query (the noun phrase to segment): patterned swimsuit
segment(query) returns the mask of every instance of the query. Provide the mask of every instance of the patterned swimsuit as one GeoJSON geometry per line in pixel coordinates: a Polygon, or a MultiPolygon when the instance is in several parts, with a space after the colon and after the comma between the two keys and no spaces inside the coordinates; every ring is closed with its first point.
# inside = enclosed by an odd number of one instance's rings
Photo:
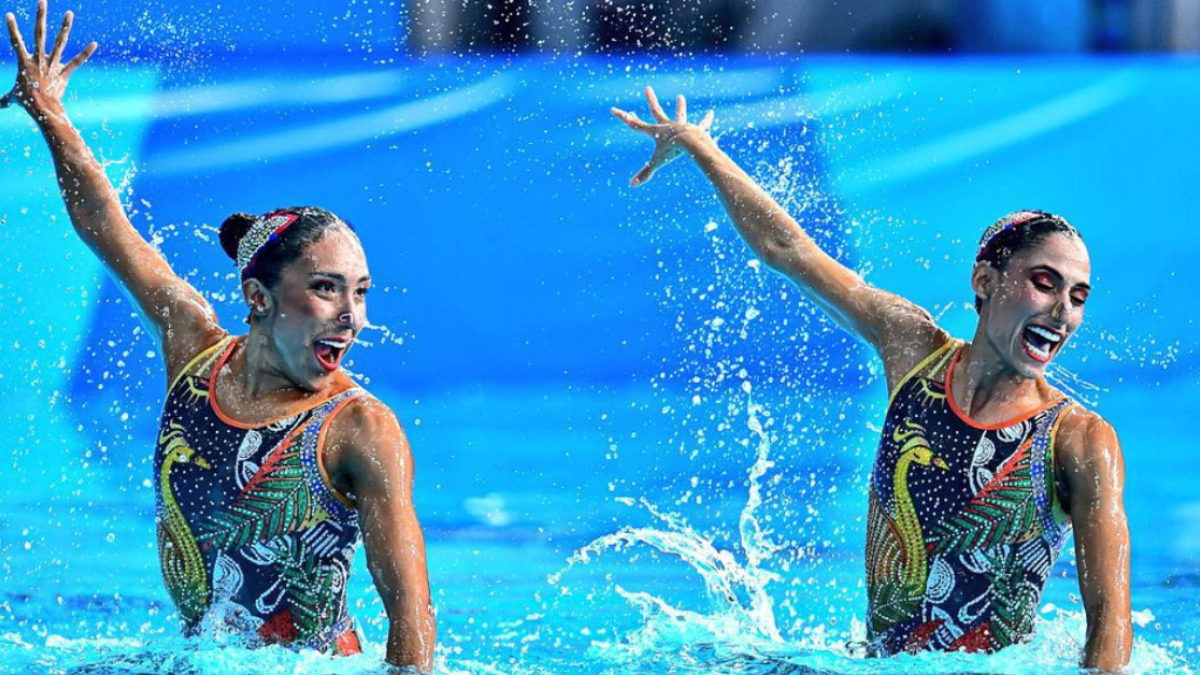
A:
{"type": "Polygon", "coordinates": [[[1058,503],[1053,474],[1053,445],[1059,419],[1075,403],[1064,397],[1024,417],[988,427],[971,421],[955,404],[948,387],[962,343],[949,342],[916,368],[897,388],[890,403],[871,482],[867,537],[868,627],[871,654],[881,656],[924,650],[993,651],[1030,637],[1041,591],[1070,531],[1069,521],[1058,503]]]}
{"type": "Polygon", "coordinates": [[[156,496],[159,555],[164,582],[179,610],[186,633],[233,632],[266,643],[280,643],[348,654],[362,651],[347,608],[346,581],[360,536],[357,515],[347,499],[331,488],[320,460],[323,434],[333,416],[365,391],[357,388],[342,392],[303,412],[253,428],[225,417],[212,394],[216,375],[239,342],[229,336],[194,359],[168,390],[155,455],[156,496]]]}

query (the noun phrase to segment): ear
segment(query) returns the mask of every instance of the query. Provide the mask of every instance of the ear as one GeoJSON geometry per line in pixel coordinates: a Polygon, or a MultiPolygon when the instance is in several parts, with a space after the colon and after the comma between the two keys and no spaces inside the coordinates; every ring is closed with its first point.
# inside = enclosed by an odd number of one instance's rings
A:
{"type": "Polygon", "coordinates": [[[989,262],[979,262],[974,265],[971,277],[971,285],[976,297],[981,298],[986,302],[992,298],[998,283],[999,272],[989,262]]]}
{"type": "Polygon", "coordinates": [[[273,300],[271,294],[263,283],[254,277],[242,282],[242,291],[250,313],[252,317],[262,318],[270,314],[273,308],[273,300]]]}

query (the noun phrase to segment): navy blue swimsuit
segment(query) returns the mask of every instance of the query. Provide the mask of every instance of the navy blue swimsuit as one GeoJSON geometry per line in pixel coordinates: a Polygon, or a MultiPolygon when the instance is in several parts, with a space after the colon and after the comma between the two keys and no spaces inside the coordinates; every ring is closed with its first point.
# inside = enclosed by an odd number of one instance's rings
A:
{"type": "Polygon", "coordinates": [[[1029,638],[1043,587],[1069,533],[1069,521],[1057,502],[1053,473],[1053,444],[1058,422],[1073,402],[1065,396],[1021,418],[986,426],[971,421],[955,404],[949,384],[962,343],[950,342],[934,353],[898,386],[889,405],[871,482],[866,555],[869,605],[868,624],[871,654],[884,655],[923,650],[992,651],[1029,638]]]}
{"type": "Polygon", "coordinates": [[[189,634],[229,630],[263,642],[291,644],[344,653],[361,651],[347,608],[346,587],[353,556],[361,537],[357,515],[348,499],[331,488],[320,461],[323,433],[332,417],[365,391],[355,387],[300,413],[256,427],[241,424],[222,414],[212,393],[217,373],[240,342],[229,336],[194,359],[168,390],[155,454],[156,496],[159,552],[163,577],[189,634]]]}

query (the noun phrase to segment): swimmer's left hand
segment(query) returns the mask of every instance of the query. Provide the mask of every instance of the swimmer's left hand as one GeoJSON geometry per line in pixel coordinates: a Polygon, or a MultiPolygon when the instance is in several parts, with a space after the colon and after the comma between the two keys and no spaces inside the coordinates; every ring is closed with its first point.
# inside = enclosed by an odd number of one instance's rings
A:
{"type": "Polygon", "coordinates": [[[61,102],[71,75],[80,66],[93,54],[98,43],[92,42],[73,58],[64,64],[61,59],[73,21],[73,13],[67,11],[51,52],[46,52],[46,25],[47,3],[43,0],[38,3],[34,33],[34,49],[32,53],[27,49],[13,13],[6,13],[6,21],[12,47],[17,59],[18,71],[15,86],[0,99],[0,109],[18,103],[38,120],[51,113],[61,113],[61,102]]]}
{"type": "Polygon", "coordinates": [[[669,118],[661,106],[652,88],[646,87],[645,92],[651,113],[658,124],[651,124],[643,121],[634,113],[612,108],[613,114],[632,129],[650,136],[654,139],[656,144],[654,152],[650,160],[632,179],[631,186],[636,187],[650,180],[656,171],[686,152],[683,141],[689,137],[698,134],[703,137],[707,137],[714,118],[714,112],[710,110],[698,125],[687,122],[687,106],[685,96],[677,96],[676,115],[674,119],[669,118]]]}

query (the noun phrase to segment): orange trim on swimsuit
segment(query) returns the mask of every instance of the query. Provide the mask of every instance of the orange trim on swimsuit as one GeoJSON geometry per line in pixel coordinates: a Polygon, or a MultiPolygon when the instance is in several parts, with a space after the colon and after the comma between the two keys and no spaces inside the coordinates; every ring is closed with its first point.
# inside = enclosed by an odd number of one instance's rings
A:
{"type": "Polygon", "coordinates": [[[318,435],[316,458],[316,462],[321,478],[332,495],[349,508],[356,509],[354,502],[337,489],[327,472],[323,459],[324,440],[332,421],[339,412],[356,398],[350,397],[336,405],[329,413],[318,435]]]}
{"type": "Polygon", "coordinates": [[[961,409],[954,397],[952,387],[952,374],[962,352],[962,345],[951,360],[946,372],[945,385],[947,400],[952,411],[965,423],[974,428],[981,430],[999,430],[1029,419],[1047,410],[1067,397],[1061,396],[1046,404],[1029,412],[1005,421],[986,425],[971,419],[968,414],[961,409]]]}
{"type": "Polygon", "coordinates": [[[346,390],[340,391],[317,401],[310,406],[272,419],[252,424],[241,422],[230,417],[222,411],[217,400],[217,375],[230,356],[237,345],[244,341],[245,336],[238,336],[233,339],[215,363],[209,375],[209,400],[212,410],[222,422],[236,428],[247,430],[253,430],[268,426],[296,416],[306,414],[337,396],[346,390]]]}

